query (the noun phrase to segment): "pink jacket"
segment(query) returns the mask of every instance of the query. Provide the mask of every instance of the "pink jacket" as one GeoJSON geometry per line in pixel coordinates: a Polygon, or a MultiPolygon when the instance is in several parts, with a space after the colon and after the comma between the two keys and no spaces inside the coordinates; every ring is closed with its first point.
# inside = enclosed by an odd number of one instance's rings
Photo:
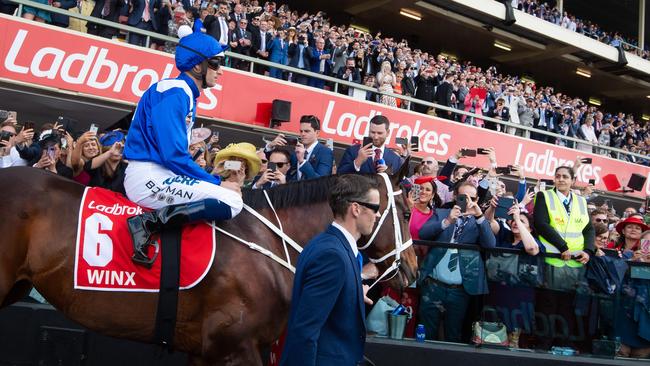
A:
{"type": "MultiPolygon", "coordinates": [[[[472,94],[468,93],[465,98],[464,103],[465,107],[464,111],[469,112],[472,106],[472,100],[471,95],[472,94]]],[[[474,109],[474,113],[482,116],[482,107],[485,100],[479,99],[474,109]]],[[[482,127],[483,127],[483,120],[481,119],[475,118],[475,122],[477,126],[482,127]]],[[[462,118],[462,122],[465,122],[465,119],[469,117],[463,114],[462,118]]]]}

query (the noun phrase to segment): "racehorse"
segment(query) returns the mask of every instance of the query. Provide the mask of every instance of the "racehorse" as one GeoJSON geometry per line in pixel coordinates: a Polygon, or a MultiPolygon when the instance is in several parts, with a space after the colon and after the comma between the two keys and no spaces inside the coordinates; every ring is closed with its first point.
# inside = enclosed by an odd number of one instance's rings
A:
{"type": "MultiPolygon", "coordinates": [[[[71,319],[94,331],[110,336],[144,342],[153,342],[158,293],[150,293],[74,290],[73,280],[77,223],[84,186],[40,169],[17,167],[0,169],[0,192],[15,199],[5,201],[0,230],[0,308],[24,298],[33,286],[55,307],[71,319]]],[[[280,336],[287,324],[294,273],[276,262],[225,235],[217,235],[217,255],[207,276],[194,287],[179,293],[176,331],[174,337],[175,349],[188,353],[190,365],[263,365],[259,349],[268,346],[280,336]]],[[[268,200],[262,190],[244,191],[244,201],[270,221],[276,222],[276,215],[283,224],[285,233],[303,246],[331,223],[333,217],[327,202],[330,187],[336,177],[326,177],[318,179],[291,183],[268,190],[268,200]]],[[[398,230],[405,239],[411,238],[404,217],[406,195],[399,191],[398,179],[406,174],[404,166],[398,174],[390,178],[377,175],[373,176],[380,185],[381,213],[391,208],[389,194],[393,192],[393,214],[388,214],[378,227],[372,245],[363,251],[368,257],[382,260],[377,265],[380,273],[393,263],[398,230]]],[[[279,256],[284,252],[282,240],[249,212],[244,211],[234,219],[218,223],[219,227],[239,237],[255,242],[279,256]]],[[[392,287],[401,288],[415,280],[417,267],[413,246],[402,251],[398,269],[389,282],[392,287]]],[[[298,252],[289,248],[291,263],[296,263],[298,252]]]]}

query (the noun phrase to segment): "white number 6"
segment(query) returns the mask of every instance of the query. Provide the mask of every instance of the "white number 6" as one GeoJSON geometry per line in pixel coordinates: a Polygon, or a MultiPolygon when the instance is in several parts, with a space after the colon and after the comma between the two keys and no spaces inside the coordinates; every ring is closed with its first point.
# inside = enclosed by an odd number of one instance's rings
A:
{"type": "Polygon", "coordinates": [[[107,231],[112,231],[113,223],[106,215],[99,213],[94,213],[86,219],[85,226],[83,256],[84,260],[91,266],[98,267],[104,267],[113,259],[113,243],[110,237],[104,233],[100,233],[100,230],[107,231]]]}

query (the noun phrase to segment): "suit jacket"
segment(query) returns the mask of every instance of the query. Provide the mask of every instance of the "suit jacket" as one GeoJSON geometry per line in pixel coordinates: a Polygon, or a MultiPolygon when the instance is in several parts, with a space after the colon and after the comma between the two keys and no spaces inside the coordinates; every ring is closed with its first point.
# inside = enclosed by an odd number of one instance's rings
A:
{"type": "MultiPolygon", "coordinates": [[[[360,145],[352,145],[346,149],[337,169],[337,174],[355,173],[357,172],[354,166],[354,162],[360,148],[360,145]]],[[[402,160],[401,157],[391,150],[385,147],[383,155],[383,159],[388,167],[387,171],[389,174],[398,172],[402,164],[402,160]]],[[[360,168],[359,173],[374,174],[376,173],[374,162],[372,157],[369,157],[360,168]]]]}
{"type": "MultiPolygon", "coordinates": [[[[299,46],[295,43],[290,43],[288,51],[288,56],[290,60],[289,62],[289,66],[298,67],[299,59],[299,46]]],[[[304,69],[311,70],[311,47],[305,47],[302,54],[304,65],[304,69]]]]}
{"type": "Polygon", "coordinates": [[[267,51],[269,51],[269,61],[285,65],[288,63],[288,51],[289,45],[286,40],[282,42],[279,37],[276,37],[271,40],[267,46],[267,51]]]}
{"type": "Polygon", "coordinates": [[[320,143],[316,143],[314,149],[309,157],[309,160],[302,165],[299,169],[303,179],[314,179],[319,177],[331,175],[332,174],[333,156],[333,152],[326,146],[320,143]]]}
{"type": "Polygon", "coordinates": [[[311,60],[311,71],[316,73],[320,73],[320,67],[321,61],[324,61],[324,68],[323,75],[330,75],[331,71],[331,59],[321,60],[320,57],[322,55],[329,54],[328,50],[324,49],[320,51],[315,48],[310,48],[311,54],[310,56],[311,60]]]}
{"type": "Polygon", "coordinates": [[[446,106],[451,106],[451,98],[453,91],[453,85],[450,83],[445,81],[437,87],[434,99],[435,103],[446,106]]]}
{"type": "Polygon", "coordinates": [[[245,55],[250,55],[250,51],[253,44],[245,46],[240,43],[239,42],[240,39],[246,39],[252,41],[252,34],[249,32],[238,27],[232,31],[235,40],[238,41],[238,44],[233,50],[234,52],[245,55]]]}
{"type": "MultiPolygon", "coordinates": [[[[133,7],[129,14],[127,22],[128,25],[135,26],[140,22],[143,16],[146,2],[145,0],[129,0],[129,2],[133,7]]],[[[152,26],[154,30],[158,30],[159,28],[158,20],[155,13],[154,9],[160,9],[161,5],[160,0],[150,0],[149,3],[149,11],[150,19],[152,26]]]]}
{"type": "MultiPolygon", "coordinates": [[[[257,51],[261,50],[262,46],[261,42],[262,38],[259,29],[256,31],[251,33],[252,38],[251,49],[251,55],[260,58],[264,58],[257,54],[257,51]]],[[[273,36],[268,32],[266,32],[265,41],[265,50],[268,51],[269,45],[273,40],[273,36]]]]}
{"type": "MultiPolygon", "coordinates": [[[[128,15],[128,5],[126,1],[122,0],[112,0],[111,4],[109,8],[109,13],[105,16],[102,15],[102,11],[105,4],[107,0],[96,0],[95,4],[91,13],[90,16],[107,20],[117,22],[120,15],[128,15]]],[[[105,26],[89,22],[86,27],[90,30],[105,26]]]]}
{"type": "Polygon", "coordinates": [[[365,342],[365,312],[359,264],[350,246],[343,233],[332,225],[323,232],[310,241],[298,258],[293,287],[290,313],[285,344],[280,365],[285,366],[302,366],[309,365],[328,366],[355,365],[363,359],[363,350],[365,342]]]}
{"type": "MultiPolygon", "coordinates": [[[[209,15],[205,17],[203,23],[205,30],[206,28],[206,33],[210,35],[218,41],[220,40],[221,36],[221,28],[218,17],[213,15],[209,15]]],[[[228,32],[228,28],[227,25],[229,19],[225,18],[226,24],[226,32],[228,32]]]]}
{"type": "MultiPolygon", "coordinates": [[[[69,25],[69,16],[64,15],[55,13],[51,13],[52,24],[63,27],[67,28],[69,25]]],[[[73,8],[77,6],[77,0],[58,0],[61,4],[60,9],[67,10],[73,8]]]]}
{"type": "MultiPolygon", "coordinates": [[[[465,291],[471,295],[478,295],[488,293],[484,264],[478,251],[466,250],[459,250],[459,266],[465,291]]],[[[484,219],[482,223],[478,224],[473,216],[469,216],[469,220],[456,243],[479,245],[486,248],[492,248],[496,246],[496,240],[488,220],[484,219]]],[[[442,221],[449,216],[450,209],[437,209],[430,219],[420,228],[419,233],[421,239],[443,242],[451,242],[455,226],[451,224],[443,230],[442,221]]],[[[428,253],[420,269],[419,280],[423,280],[432,274],[433,270],[445,255],[447,248],[438,248],[434,247],[428,253]]]]}

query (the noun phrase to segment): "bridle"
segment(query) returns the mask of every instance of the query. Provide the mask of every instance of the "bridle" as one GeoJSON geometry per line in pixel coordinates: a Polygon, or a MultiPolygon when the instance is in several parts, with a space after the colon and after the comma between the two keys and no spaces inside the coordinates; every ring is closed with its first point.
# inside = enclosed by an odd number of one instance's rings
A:
{"type": "MultiPolygon", "coordinates": [[[[413,243],[412,238],[403,243],[401,227],[398,217],[397,208],[395,201],[395,197],[402,194],[402,190],[394,191],[389,176],[385,173],[379,173],[385,182],[388,199],[387,207],[382,214],[377,224],[373,233],[367,243],[358,249],[362,250],[368,248],[373,242],[387,217],[392,213],[395,244],[395,249],[378,259],[369,258],[370,262],[375,264],[380,263],[394,256],[394,261],[373,283],[370,287],[371,288],[381,281],[388,281],[398,274],[401,261],[401,253],[410,247],[413,243]],[[394,273],[390,277],[384,280],[390,273],[394,273]]],[[[295,268],[291,262],[287,245],[288,244],[300,253],[303,248],[285,233],[282,227],[282,224],[272,203],[266,191],[264,192],[266,199],[278,223],[277,226],[262,215],[247,205],[244,205],[244,209],[254,216],[272,231],[282,239],[286,259],[280,257],[269,250],[256,243],[245,240],[217,226],[213,222],[209,225],[216,230],[232,238],[252,250],[257,251],[295,273],[295,268]]]]}
{"type": "Polygon", "coordinates": [[[380,218],[370,238],[366,244],[357,249],[362,250],[366,249],[371,245],[378,234],[382,226],[388,215],[392,213],[395,244],[395,249],[378,259],[369,258],[369,261],[374,264],[380,263],[394,256],[394,262],[372,283],[371,288],[381,281],[388,281],[398,274],[401,263],[401,253],[408,249],[413,243],[412,239],[403,242],[401,226],[398,217],[397,206],[395,200],[396,196],[402,195],[402,190],[398,190],[394,191],[389,176],[385,173],[379,173],[385,182],[388,199],[387,206],[380,218]],[[384,280],[383,278],[393,273],[390,277],[384,280]]]}

